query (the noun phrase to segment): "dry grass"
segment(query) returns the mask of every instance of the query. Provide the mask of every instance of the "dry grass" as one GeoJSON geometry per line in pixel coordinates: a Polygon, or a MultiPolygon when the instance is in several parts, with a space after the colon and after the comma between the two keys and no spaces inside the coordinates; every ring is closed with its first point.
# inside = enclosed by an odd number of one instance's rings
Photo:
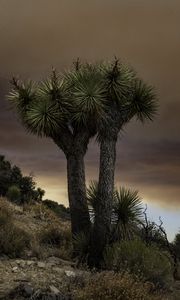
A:
{"type": "Polygon", "coordinates": [[[105,271],[107,272],[102,272],[91,276],[85,284],[84,288],[77,289],[74,293],[75,300],[94,300],[92,299],[101,300],[133,300],[160,300],[167,299],[162,295],[156,295],[151,293],[152,285],[151,283],[144,283],[137,277],[132,276],[131,274],[125,273],[123,274],[111,272],[105,271]]]}
{"type": "Polygon", "coordinates": [[[53,212],[42,204],[30,204],[26,205],[22,208],[16,205],[12,205],[8,200],[0,198],[0,239],[1,237],[0,246],[0,254],[6,254],[13,257],[16,256],[18,251],[21,256],[23,249],[28,247],[28,251],[24,252],[31,256],[35,256],[42,259],[50,256],[55,255],[64,259],[69,259],[71,255],[72,250],[70,228],[70,223],[61,221],[53,212]],[[17,250],[21,248],[21,252],[17,250]]]}
{"type": "Polygon", "coordinates": [[[21,256],[24,251],[30,244],[30,236],[27,232],[20,228],[15,225],[12,212],[8,205],[8,202],[4,199],[0,199],[0,252],[1,256],[3,254],[7,255],[11,257],[17,257],[21,256]]]}

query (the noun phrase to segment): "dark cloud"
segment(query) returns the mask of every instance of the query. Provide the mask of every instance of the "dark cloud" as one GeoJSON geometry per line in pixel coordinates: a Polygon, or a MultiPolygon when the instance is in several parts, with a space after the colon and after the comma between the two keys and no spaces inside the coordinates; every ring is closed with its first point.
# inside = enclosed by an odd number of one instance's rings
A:
{"type": "MultiPolygon", "coordinates": [[[[66,195],[66,162],[63,154],[49,139],[41,139],[28,135],[18,122],[14,113],[9,110],[5,95],[9,90],[9,80],[12,74],[19,74],[24,78],[30,77],[34,79],[45,77],[53,65],[60,69],[65,68],[78,56],[88,60],[109,59],[116,55],[132,65],[144,79],[155,86],[160,104],[159,114],[154,122],[143,126],[134,121],[125,129],[118,143],[117,154],[116,180],[118,184],[126,184],[141,190],[144,197],[150,201],[154,201],[173,208],[180,207],[180,201],[177,197],[180,193],[180,144],[179,140],[180,124],[179,118],[180,112],[180,103],[179,99],[180,91],[179,79],[180,75],[180,62],[179,58],[180,48],[179,30],[180,24],[180,2],[176,0],[171,1],[165,0],[152,1],[136,0],[111,1],[105,0],[93,1],[53,0],[26,1],[20,0],[2,0],[0,14],[0,34],[1,38],[0,59],[1,66],[0,73],[0,152],[6,154],[11,161],[21,166],[25,173],[34,172],[38,183],[47,190],[47,196],[64,202],[66,195]]],[[[93,141],[90,145],[86,158],[87,172],[87,180],[98,178],[98,158],[99,152],[97,144],[93,141]]]]}

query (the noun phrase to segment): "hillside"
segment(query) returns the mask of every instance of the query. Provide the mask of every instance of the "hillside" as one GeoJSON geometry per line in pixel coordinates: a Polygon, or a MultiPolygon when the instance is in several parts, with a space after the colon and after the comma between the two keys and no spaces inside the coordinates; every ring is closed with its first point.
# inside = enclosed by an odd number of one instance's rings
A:
{"type": "MultiPolygon", "coordinates": [[[[24,295],[37,290],[42,289],[48,290],[57,294],[57,288],[61,288],[62,282],[75,274],[80,274],[75,268],[75,263],[67,260],[69,254],[66,248],[67,244],[71,242],[64,239],[70,240],[70,223],[65,221],[57,219],[56,215],[41,204],[31,205],[27,205],[23,208],[13,204],[4,199],[0,199],[0,223],[2,220],[2,215],[7,211],[12,215],[7,218],[13,218],[13,225],[22,230],[30,237],[30,244],[20,253],[9,253],[5,255],[1,253],[0,258],[0,299],[6,299],[7,295],[16,288],[24,286],[25,290],[24,295]],[[61,232],[64,236],[62,236],[61,247],[58,245],[60,241],[53,242],[48,244],[41,243],[42,236],[48,229],[52,232],[52,228],[56,228],[56,233],[61,232]]],[[[18,236],[15,236],[14,247],[21,248],[18,244],[18,236]]],[[[18,234],[15,230],[13,234],[18,234]]],[[[5,234],[9,234],[8,230],[5,234]]],[[[10,250],[7,245],[8,252],[10,250]]],[[[16,299],[20,299],[18,295],[16,299]]],[[[12,230],[12,225],[9,229],[12,230]]]]}
{"type": "Polygon", "coordinates": [[[83,266],[79,267],[76,261],[71,259],[72,254],[72,250],[70,228],[70,222],[59,218],[42,203],[38,204],[27,204],[22,207],[13,204],[1,197],[0,202],[0,235],[1,239],[0,244],[0,299],[4,300],[13,299],[19,300],[24,299],[83,299],[93,299],[91,293],[106,293],[107,286],[110,293],[115,292],[121,296],[113,296],[109,299],[164,299],[179,299],[180,293],[177,283],[172,285],[171,293],[167,295],[155,295],[149,294],[149,286],[137,281],[134,286],[134,280],[130,274],[120,275],[105,271],[97,274],[91,272],[83,266]],[[84,292],[80,292],[83,287],[84,292]],[[124,293],[128,293],[124,298],[124,293]]]}

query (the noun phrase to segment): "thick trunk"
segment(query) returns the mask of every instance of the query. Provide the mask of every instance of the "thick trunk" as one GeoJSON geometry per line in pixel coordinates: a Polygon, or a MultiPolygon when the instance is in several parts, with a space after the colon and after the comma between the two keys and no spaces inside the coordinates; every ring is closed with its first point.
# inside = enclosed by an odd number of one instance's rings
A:
{"type": "Polygon", "coordinates": [[[91,135],[88,131],[82,131],[78,130],[76,133],[74,130],[73,134],[69,129],[70,128],[65,128],[61,133],[60,137],[56,136],[52,138],[57,145],[64,153],[66,157],[67,161],[67,170],[68,190],[68,194],[71,217],[72,229],[72,234],[77,234],[82,231],[85,232],[90,231],[90,219],[87,202],[86,192],[85,177],[84,158],[91,135]]]}
{"type": "Polygon", "coordinates": [[[112,207],[114,184],[115,161],[116,157],[116,142],[117,140],[116,137],[111,139],[105,139],[101,142],[100,151],[100,164],[99,177],[98,196],[96,209],[95,214],[95,218],[93,235],[92,240],[92,251],[90,255],[90,264],[98,267],[100,262],[102,259],[103,251],[105,247],[109,240],[111,223],[112,207]]]}
{"type": "Polygon", "coordinates": [[[67,156],[67,169],[68,189],[69,203],[71,215],[72,232],[73,234],[77,234],[83,231],[84,232],[89,232],[90,228],[90,220],[87,202],[86,193],[85,177],[84,162],[84,155],[81,153],[74,152],[76,153],[67,156]]]}

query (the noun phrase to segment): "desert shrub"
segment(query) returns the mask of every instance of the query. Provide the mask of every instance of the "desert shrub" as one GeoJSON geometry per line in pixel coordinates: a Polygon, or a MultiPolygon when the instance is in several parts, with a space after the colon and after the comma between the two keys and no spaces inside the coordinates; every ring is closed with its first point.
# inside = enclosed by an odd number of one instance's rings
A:
{"type": "Polygon", "coordinates": [[[1,227],[1,226],[5,226],[9,223],[12,222],[12,214],[8,207],[7,202],[5,200],[1,199],[0,200],[0,229],[1,227]]]}
{"type": "Polygon", "coordinates": [[[22,229],[18,227],[14,224],[13,216],[7,201],[1,199],[0,202],[0,255],[4,254],[9,256],[10,257],[19,257],[28,246],[29,246],[30,242],[30,237],[28,233],[27,233],[22,229]]]}
{"type": "Polygon", "coordinates": [[[7,161],[3,155],[0,155],[0,195],[4,196],[8,196],[8,198],[12,201],[17,201],[18,199],[18,204],[20,205],[26,203],[27,203],[32,200],[39,201],[41,201],[44,194],[43,190],[39,188],[36,189],[36,184],[32,175],[27,176],[23,176],[22,172],[21,172],[20,168],[14,165],[14,166],[8,161],[7,161]],[[11,190],[11,186],[16,187],[16,188],[11,190]],[[20,192],[21,196],[20,198],[19,192],[20,192]],[[19,186],[19,191],[16,189],[18,189],[19,186]]]}
{"type": "Polygon", "coordinates": [[[180,233],[177,233],[173,242],[173,244],[174,250],[179,260],[180,260],[180,233]]]}
{"type": "Polygon", "coordinates": [[[67,228],[61,228],[61,224],[59,223],[55,223],[42,230],[39,234],[39,239],[41,244],[42,243],[47,245],[56,246],[63,246],[68,245],[71,241],[71,237],[70,230],[67,228]]]}
{"type": "Polygon", "coordinates": [[[5,254],[9,256],[10,257],[20,257],[21,255],[24,251],[29,245],[30,241],[30,237],[29,236],[23,229],[19,228],[12,223],[0,228],[0,254],[5,254]]]}
{"type": "Polygon", "coordinates": [[[147,246],[143,241],[136,239],[138,240],[125,241],[115,244],[111,247],[110,247],[105,250],[104,259],[106,268],[111,269],[118,271],[123,269],[142,276],[148,281],[152,282],[157,287],[162,288],[167,287],[167,285],[172,276],[171,274],[172,272],[170,259],[167,253],[160,251],[157,247],[153,246],[147,246]]]}
{"type": "Polygon", "coordinates": [[[15,202],[19,202],[20,200],[21,191],[20,190],[17,186],[13,185],[9,187],[7,193],[7,197],[10,201],[15,202]]]}
{"type": "Polygon", "coordinates": [[[4,254],[9,256],[10,257],[19,257],[23,252],[29,245],[30,241],[30,237],[28,233],[27,233],[22,229],[16,226],[13,219],[12,213],[9,206],[8,201],[1,199],[0,202],[0,255],[4,254]]]}
{"type": "MultiPolygon", "coordinates": [[[[74,292],[74,300],[91,300],[95,299],[100,300],[115,300],[113,299],[120,300],[149,300],[158,299],[154,295],[150,293],[150,287],[151,285],[141,282],[141,280],[134,276],[127,273],[122,274],[118,273],[110,272],[106,271],[106,272],[97,273],[89,278],[85,284],[85,286],[78,289],[74,292]]],[[[161,299],[163,298],[158,298],[161,299]]]]}
{"type": "Polygon", "coordinates": [[[46,199],[46,200],[43,201],[43,204],[50,209],[59,217],[63,219],[70,220],[70,209],[65,207],[63,204],[60,204],[54,201],[46,199]]]}
{"type": "Polygon", "coordinates": [[[49,209],[42,203],[34,203],[32,202],[28,204],[26,202],[23,207],[24,211],[30,212],[34,218],[46,221],[50,221],[50,222],[59,220],[58,219],[57,217],[54,213],[54,212],[49,209]]]}

